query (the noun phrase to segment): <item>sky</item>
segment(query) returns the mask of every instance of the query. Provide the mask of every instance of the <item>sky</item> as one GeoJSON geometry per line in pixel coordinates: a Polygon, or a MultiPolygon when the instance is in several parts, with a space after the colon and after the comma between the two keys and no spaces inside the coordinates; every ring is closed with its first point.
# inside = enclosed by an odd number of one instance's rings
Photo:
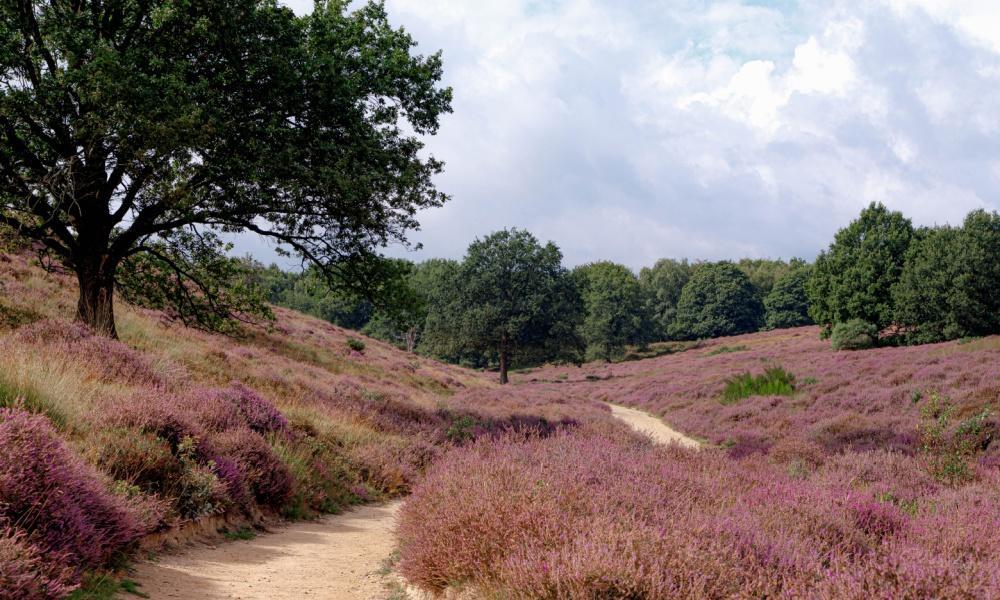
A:
{"type": "MultiPolygon", "coordinates": [[[[454,114],[445,115],[439,134],[427,140],[427,151],[447,164],[435,184],[453,199],[442,208],[420,212],[421,229],[410,237],[424,246],[419,253],[391,247],[387,253],[417,260],[433,257],[461,258],[470,241],[505,227],[524,228],[562,248],[567,266],[608,259],[639,269],[664,257],[716,260],[741,257],[812,258],[866,205],[875,200],[902,211],[918,225],[957,224],[973,208],[1000,209],[1000,0],[726,0],[385,0],[391,21],[412,33],[422,54],[443,50],[445,84],[454,87],[454,114]]],[[[268,262],[272,256],[259,240],[244,238],[236,246],[268,262]]],[[[299,14],[311,9],[311,0],[285,0],[299,14]]]]}

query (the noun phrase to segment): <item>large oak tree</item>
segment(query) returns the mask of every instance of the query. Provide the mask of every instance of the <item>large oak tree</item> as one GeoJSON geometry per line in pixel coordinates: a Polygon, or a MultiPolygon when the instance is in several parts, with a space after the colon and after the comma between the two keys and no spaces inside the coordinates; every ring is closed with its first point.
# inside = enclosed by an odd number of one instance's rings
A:
{"type": "Polygon", "coordinates": [[[446,198],[431,183],[442,164],[423,154],[420,136],[435,134],[442,114],[450,110],[451,91],[440,86],[441,55],[417,56],[411,36],[391,26],[380,2],[349,9],[347,1],[318,1],[312,14],[301,18],[272,0],[1,0],[0,17],[0,222],[76,273],[80,287],[78,318],[106,335],[115,335],[113,297],[116,286],[130,298],[166,307],[197,323],[221,318],[240,308],[224,279],[233,275],[232,264],[219,257],[224,245],[218,233],[254,232],[318,266],[326,276],[354,287],[376,282],[387,262],[376,259],[380,247],[405,240],[417,210],[442,203],[446,198]]]}

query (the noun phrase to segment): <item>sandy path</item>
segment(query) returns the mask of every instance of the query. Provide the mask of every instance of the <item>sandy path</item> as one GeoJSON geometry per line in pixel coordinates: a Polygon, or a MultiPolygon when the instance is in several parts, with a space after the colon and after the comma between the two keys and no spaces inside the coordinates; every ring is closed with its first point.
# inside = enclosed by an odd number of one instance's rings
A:
{"type": "Polygon", "coordinates": [[[395,549],[393,529],[400,502],[386,505],[361,507],[345,514],[305,523],[296,523],[255,539],[189,549],[180,554],[162,556],[155,562],[140,562],[133,577],[152,600],[175,599],[221,600],[225,599],[284,600],[311,598],[326,600],[371,600],[385,597],[387,593],[382,577],[376,572],[395,549]]]}
{"type": "Polygon", "coordinates": [[[629,424],[634,429],[640,432],[648,434],[658,443],[666,444],[677,443],[682,446],[692,448],[700,448],[699,442],[671,428],[661,420],[645,412],[619,405],[609,404],[613,416],[629,424]]]}

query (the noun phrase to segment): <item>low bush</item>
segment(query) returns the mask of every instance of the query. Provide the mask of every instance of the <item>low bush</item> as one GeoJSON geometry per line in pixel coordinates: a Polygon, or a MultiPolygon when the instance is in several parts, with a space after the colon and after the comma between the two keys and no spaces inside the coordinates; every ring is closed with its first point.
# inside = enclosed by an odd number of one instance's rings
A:
{"type": "Polygon", "coordinates": [[[361,340],[353,337],[347,339],[347,345],[351,350],[356,352],[363,353],[366,348],[366,344],[361,340]]]}
{"type": "Polygon", "coordinates": [[[723,404],[731,404],[752,396],[787,396],[795,393],[795,377],[781,367],[768,367],[763,374],[755,376],[748,372],[733,377],[726,381],[726,385],[721,400],[723,404]]]}
{"type": "Polygon", "coordinates": [[[949,597],[988,598],[1000,595],[1000,583],[995,576],[1000,529],[954,525],[994,523],[1000,516],[1000,474],[959,492],[944,488],[928,500],[933,509],[915,511],[875,486],[883,479],[898,486],[892,473],[874,473],[870,484],[849,459],[828,467],[843,478],[826,479],[827,464],[811,477],[793,476],[764,457],[748,457],[736,466],[721,453],[655,447],[617,431],[578,430],[544,439],[520,436],[478,441],[453,451],[431,467],[401,511],[398,529],[401,553],[400,571],[411,583],[436,594],[454,586],[488,597],[533,598],[869,598],[873,595],[897,598],[949,597]]]}
{"type": "Polygon", "coordinates": [[[28,542],[24,533],[8,527],[0,529],[0,598],[15,600],[54,600],[64,598],[76,588],[76,577],[73,569],[66,566],[64,556],[43,553],[40,549],[28,542]]]}
{"type": "Polygon", "coordinates": [[[875,325],[859,319],[853,319],[847,322],[834,324],[831,335],[831,342],[834,350],[847,350],[851,351],[869,349],[874,347],[878,339],[878,329],[875,325]]]}
{"type": "MultiPolygon", "coordinates": [[[[292,477],[288,469],[275,454],[265,440],[258,434],[249,429],[233,429],[212,438],[215,451],[219,453],[219,458],[215,459],[217,466],[223,460],[228,459],[232,460],[238,474],[242,479],[253,498],[262,505],[277,509],[281,507],[290,497],[293,487],[292,477]]],[[[236,479],[227,476],[230,482],[236,479]]]]}
{"type": "Polygon", "coordinates": [[[141,522],[129,510],[125,500],[110,493],[105,482],[63,444],[48,421],[43,417],[16,410],[0,409],[0,454],[17,459],[0,461],[0,517],[27,532],[29,541],[45,552],[65,554],[67,564],[82,568],[99,567],[128,547],[146,532],[141,522]]]}

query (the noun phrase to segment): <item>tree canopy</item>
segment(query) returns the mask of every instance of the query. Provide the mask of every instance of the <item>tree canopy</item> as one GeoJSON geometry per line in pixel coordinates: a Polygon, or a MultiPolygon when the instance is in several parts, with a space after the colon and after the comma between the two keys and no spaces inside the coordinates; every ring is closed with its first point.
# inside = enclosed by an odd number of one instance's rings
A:
{"type": "Polygon", "coordinates": [[[857,219],[836,234],[834,241],[826,252],[821,253],[815,264],[807,287],[810,303],[810,315],[828,334],[833,324],[859,319],[874,325],[879,332],[893,324],[894,310],[891,288],[899,279],[913,232],[912,222],[897,211],[891,211],[881,204],[874,203],[865,208],[857,219]]]}
{"type": "Polygon", "coordinates": [[[660,259],[653,266],[640,269],[639,280],[647,299],[649,313],[655,329],[654,336],[659,339],[665,339],[675,318],[677,305],[683,288],[690,278],[697,264],[693,265],[686,260],[660,259]]]}
{"type": "Polygon", "coordinates": [[[262,305],[252,297],[231,294],[239,265],[219,259],[226,247],[216,232],[254,232],[317,266],[328,280],[360,290],[387,278],[385,261],[378,260],[378,249],[394,242],[406,244],[418,210],[447,200],[431,183],[443,164],[423,154],[421,137],[436,133],[440,116],[450,110],[451,90],[438,86],[443,72],[439,54],[417,55],[410,34],[392,27],[380,2],[351,7],[343,0],[318,1],[312,14],[300,18],[273,0],[209,0],[181,3],[164,0],[110,0],[102,2],[55,1],[3,3],[0,15],[0,222],[37,243],[47,256],[75,271],[81,288],[77,317],[105,334],[114,335],[113,291],[117,285],[133,302],[147,299],[192,323],[210,325],[235,312],[257,310],[262,305]]]}
{"type": "Polygon", "coordinates": [[[622,355],[627,344],[640,344],[646,342],[650,332],[650,320],[647,310],[647,304],[643,289],[634,273],[624,265],[603,261],[582,266],[573,270],[573,277],[582,297],[585,315],[579,330],[587,347],[587,357],[609,361],[622,355]]]}
{"type": "Polygon", "coordinates": [[[907,252],[901,277],[892,289],[896,318],[907,343],[923,343],[1000,332],[1000,219],[1000,215],[979,210],[969,214],[961,228],[941,227],[918,230],[907,252]]]}
{"type": "Polygon", "coordinates": [[[533,235],[524,230],[510,229],[496,232],[471,244],[459,270],[452,313],[457,325],[454,329],[461,343],[467,350],[494,355],[499,365],[501,383],[507,383],[511,362],[517,353],[545,347],[555,337],[554,332],[572,333],[572,325],[567,325],[567,308],[573,305],[571,296],[574,292],[566,270],[562,266],[562,254],[552,242],[542,246],[533,235]]]}
{"type": "Polygon", "coordinates": [[[811,324],[812,320],[809,316],[809,303],[806,290],[806,286],[811,274],[810,266],[797,266],[779,278],[764,299],[765,315],[765,327],[769,329],[776,329],[798,327],[811,324]]]}
{"type": "Polygon", "coordinates": [[[695,339],[719,337],[757,331],[763,323],[764,310],[757,291],[745,273],[731,262],[720,262],[699,266],[681,293],[677,308],[677,316],[670,334],[679,339],[695,339]]]}

